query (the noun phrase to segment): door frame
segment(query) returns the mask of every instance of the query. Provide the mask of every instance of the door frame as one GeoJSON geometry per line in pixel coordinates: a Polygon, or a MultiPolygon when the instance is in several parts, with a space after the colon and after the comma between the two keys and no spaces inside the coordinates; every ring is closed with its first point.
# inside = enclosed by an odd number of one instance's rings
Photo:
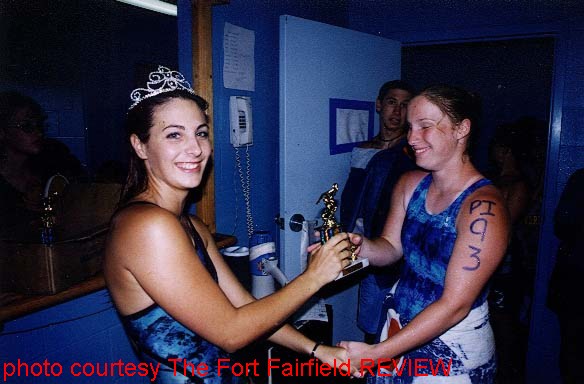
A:
{"type": "MultiPolygon", "coordinates": [[[[196,93],[205,99],[208,103],[207,115],[209,120],[209,125],[213,127],[213,105],[212,44],[212,6],[229,4],[230,0],[177,0],[178,53],[179,69],[191,83],[196,93]]],[[[214,173],[212,163],[210,163],[206,172],[206,176],[196,202],[196,214],[208,227],[212,233],[216,233],[215,198],[215,190],[214,173]]],[[[209,138],[213,144],[213,129],[209,133],[209,138]]]]}

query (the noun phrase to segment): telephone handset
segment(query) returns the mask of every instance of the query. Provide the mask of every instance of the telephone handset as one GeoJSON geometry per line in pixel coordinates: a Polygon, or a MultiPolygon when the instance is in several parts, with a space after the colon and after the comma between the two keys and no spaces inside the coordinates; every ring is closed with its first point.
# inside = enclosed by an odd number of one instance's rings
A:
{"type": "Polygon", "coordinates": [[[230,96],[230,142],[235,147],[240,147],[253,144],[252,127],[252,117],[251,98],[243,96],[230,96]]]}

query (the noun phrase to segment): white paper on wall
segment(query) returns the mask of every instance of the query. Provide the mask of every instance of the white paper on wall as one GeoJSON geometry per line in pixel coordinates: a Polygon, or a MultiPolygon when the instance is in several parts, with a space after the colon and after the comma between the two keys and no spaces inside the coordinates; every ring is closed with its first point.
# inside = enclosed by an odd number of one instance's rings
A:
{"type": "Polygon", "coordinates": [[[255,91],[255,66],[254,57],[255,35],[254,31],[242,28],[226,22],[224,26],[223,51],[223,77],[224,87],[227,88],[251,91],[255,91]]]}

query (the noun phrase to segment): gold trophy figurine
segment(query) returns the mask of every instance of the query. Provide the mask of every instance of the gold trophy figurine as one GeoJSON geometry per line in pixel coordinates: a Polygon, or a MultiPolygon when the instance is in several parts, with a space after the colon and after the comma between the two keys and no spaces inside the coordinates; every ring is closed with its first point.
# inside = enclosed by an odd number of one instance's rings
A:
{"type": "MultiPolygon", "coordinates": [[[[335,218],[335,213],[337,209],[337,204],[334,198],[335,195],[338,191],[338,184],[334,183],[331,188],[320,196],[316,203],[317,204],[323,201],[325,206],[321,214],[321,217],[323,222],[322,226],[316,229],[320,232],[321,245],[323,244],[336,234],[343,232],[342,225],[337,222],[335,218]]],[[[352,244],[350,248],[351,254],[351,264],[344,268],[336,279],[337,280],[359,270],[363,269],[369,265],[368,259],[359,257],[355,254],[356,246],[352,244]]]]}

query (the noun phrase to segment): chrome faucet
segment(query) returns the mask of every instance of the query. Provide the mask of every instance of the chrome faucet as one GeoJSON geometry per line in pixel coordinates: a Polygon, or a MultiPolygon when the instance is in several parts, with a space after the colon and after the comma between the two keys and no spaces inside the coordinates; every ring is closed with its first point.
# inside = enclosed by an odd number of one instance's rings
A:
{"type": "Polygon", "coordinates": [[[62,192],[64,186],[70,183],[67,178],[60,174],[56,174],[50,177],[45,186],[42,198],[42,205],[41,220],[42,224],[41,231],[41,244],[50,245],[54,242],[54,228],[56,216],[55,207],[56,198],[58,197],[59,192],[62,192]],[[56,188],[52,187],[55,182],[59,183],[56,188]]]}

